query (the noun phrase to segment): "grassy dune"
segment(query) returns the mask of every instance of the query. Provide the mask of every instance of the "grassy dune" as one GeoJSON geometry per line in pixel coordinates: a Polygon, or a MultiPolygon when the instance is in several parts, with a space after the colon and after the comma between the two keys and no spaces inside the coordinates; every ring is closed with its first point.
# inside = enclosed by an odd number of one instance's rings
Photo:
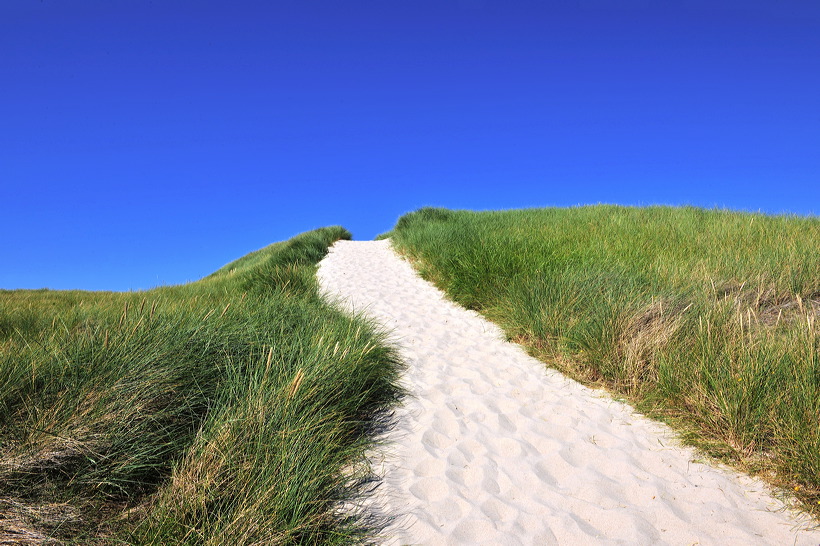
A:
{"type": "Polygon", "coordinates": [[[0,534],[3,539],[54,540],[67,543],[193,544],[352,543],[366,538],[373,522],[338,513],[339,502],[354,496],[369,478],[361,455],[400,393],[395,383],[400,367],[396,356],[366,322],[350,319],[319,300],[314,268],[333,241],[350,236],[343,228],[323,228],[257,251],[192,284],[133,293],[0,291],[0,534]]]}
{"type": "Polygon", "coordinates": [[[426,208],[402,217],[390,234],[396,246],[414,260],[423,274],[463,305],[480,311],[551,366],[589,384],[601,385],[633,402],[643,412],[673,424],[690,441],[712,455],[792,490],[815,515],[820,515],[820,279],[820,219],[663,207],[635,208],[596,206],[567,209],[539,209],[497,212],[469,212],[426,208]]]}

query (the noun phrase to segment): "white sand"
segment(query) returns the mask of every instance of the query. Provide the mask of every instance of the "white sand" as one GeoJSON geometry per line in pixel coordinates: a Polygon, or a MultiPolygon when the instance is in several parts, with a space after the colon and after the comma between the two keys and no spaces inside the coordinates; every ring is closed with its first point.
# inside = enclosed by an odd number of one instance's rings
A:
{"type": "Polygon", "coordinates": [[[384,478],[368,508],[378,505],[395,518],[385,534],[385,544],[676,544],[735,544],[820,545],[820,531],[801,530],[813,523],[789,511],[757,480],[701,463],[693,450],[679,446],[667,427],[644,418],[629,407],[550,370],[515,345],[504,341],[500,329],[475,314],[451,303],[391,250],[388,241],[360,242],[339,241],[320,265],[318,276],[324,292],[347,308],[369,315],[390,331],[409,367],[403,381],[412,395],[398,411],[398,427],[387,434],[387,446],[374,455],[373,466],[384,478]]]}

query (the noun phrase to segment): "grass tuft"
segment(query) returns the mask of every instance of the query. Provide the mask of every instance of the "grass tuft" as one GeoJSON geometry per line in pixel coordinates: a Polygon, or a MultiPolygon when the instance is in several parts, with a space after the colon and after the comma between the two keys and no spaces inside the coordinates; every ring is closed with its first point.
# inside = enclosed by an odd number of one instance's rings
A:
{"type": "Polygon", "coordinates": [[[478,310],[503,327],[511,339],[522,343],[536,356],[578,380],[605,388],[633,402],[641,411],[675,425],[689,441],[710,454],[794,492],[808,511],[820,516],[820,356],[820,220],[692,208],[593,206],[492,212],[450,211],[426,208],[402,217],[390,235],[395,245],[413,260],[422,273],[465,307],[478,310]]]}
{"type": "Polygon", "coordinates": [[[21,536],[36,542],[162,544],[249,544],[346,543],[366,541],[375,530],[364,515],[339,511],[341,504],[360,493],[369,478],[362,455],[400,395],[398,357],[368,323],[347,316],[324,303],[316,291],[315,266],[336,239],[351,237],[343,228],[333,227],[312,231],[245,256],[196,283],[135,293],[0,291],[0,530],[0,541],[21,536]]]}

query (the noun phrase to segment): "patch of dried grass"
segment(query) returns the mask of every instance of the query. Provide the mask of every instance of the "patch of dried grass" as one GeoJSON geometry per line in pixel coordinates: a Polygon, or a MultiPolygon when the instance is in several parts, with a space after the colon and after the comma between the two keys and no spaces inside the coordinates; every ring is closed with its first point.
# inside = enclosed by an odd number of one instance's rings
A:
{"type": "Polygon", "coordinates": [[[618,342],[617,350],[623,362],[622,386],[629,393],[642,388],[648,384],[655,385],[658,380],[657,369],[653,364],[656,354],[666,347],[681,326],[683,314],[691,308],[691,304],[684,307],[659,299],[654,301],[640,312],[631,317],[623,330],[618,342]]]}
{"type": "Polygon", "coordinates": [[[0,498],[0,545],[59,545],[60,541],[52,537],[50,531],[67,526],[76,526],[81,520],[79,512],[76,508],[66,503],[50,503],[30,504],[9,498],[0,498]]]}

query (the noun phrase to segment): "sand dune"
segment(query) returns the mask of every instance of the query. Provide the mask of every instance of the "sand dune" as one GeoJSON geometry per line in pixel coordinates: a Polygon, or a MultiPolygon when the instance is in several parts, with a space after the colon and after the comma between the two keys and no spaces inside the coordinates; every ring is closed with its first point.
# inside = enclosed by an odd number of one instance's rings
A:
{"type": "Polygon", "coordinates": [[[388,329],[410,367],[403,380],[412,395],[398,411],[398,426],[387,434],[385,446],[372,454],[372,465],[384,479],[366,508],[394,517],[384,535],[385,544],[721,544],[820,545],[820,531],[769,494],[762,482],[699,461],[695,452],[678,444],[667,427],[644,418],[626,405],[548,370],[515,345],[505,342],[499,329],[476,314],[449,303],[437,289],[417,276],[410,266],[394,254],[387,241],[369,242],[339,241],[320,264],[318,276],[324,293],[347,309],[367,314],[388,329]]]}

